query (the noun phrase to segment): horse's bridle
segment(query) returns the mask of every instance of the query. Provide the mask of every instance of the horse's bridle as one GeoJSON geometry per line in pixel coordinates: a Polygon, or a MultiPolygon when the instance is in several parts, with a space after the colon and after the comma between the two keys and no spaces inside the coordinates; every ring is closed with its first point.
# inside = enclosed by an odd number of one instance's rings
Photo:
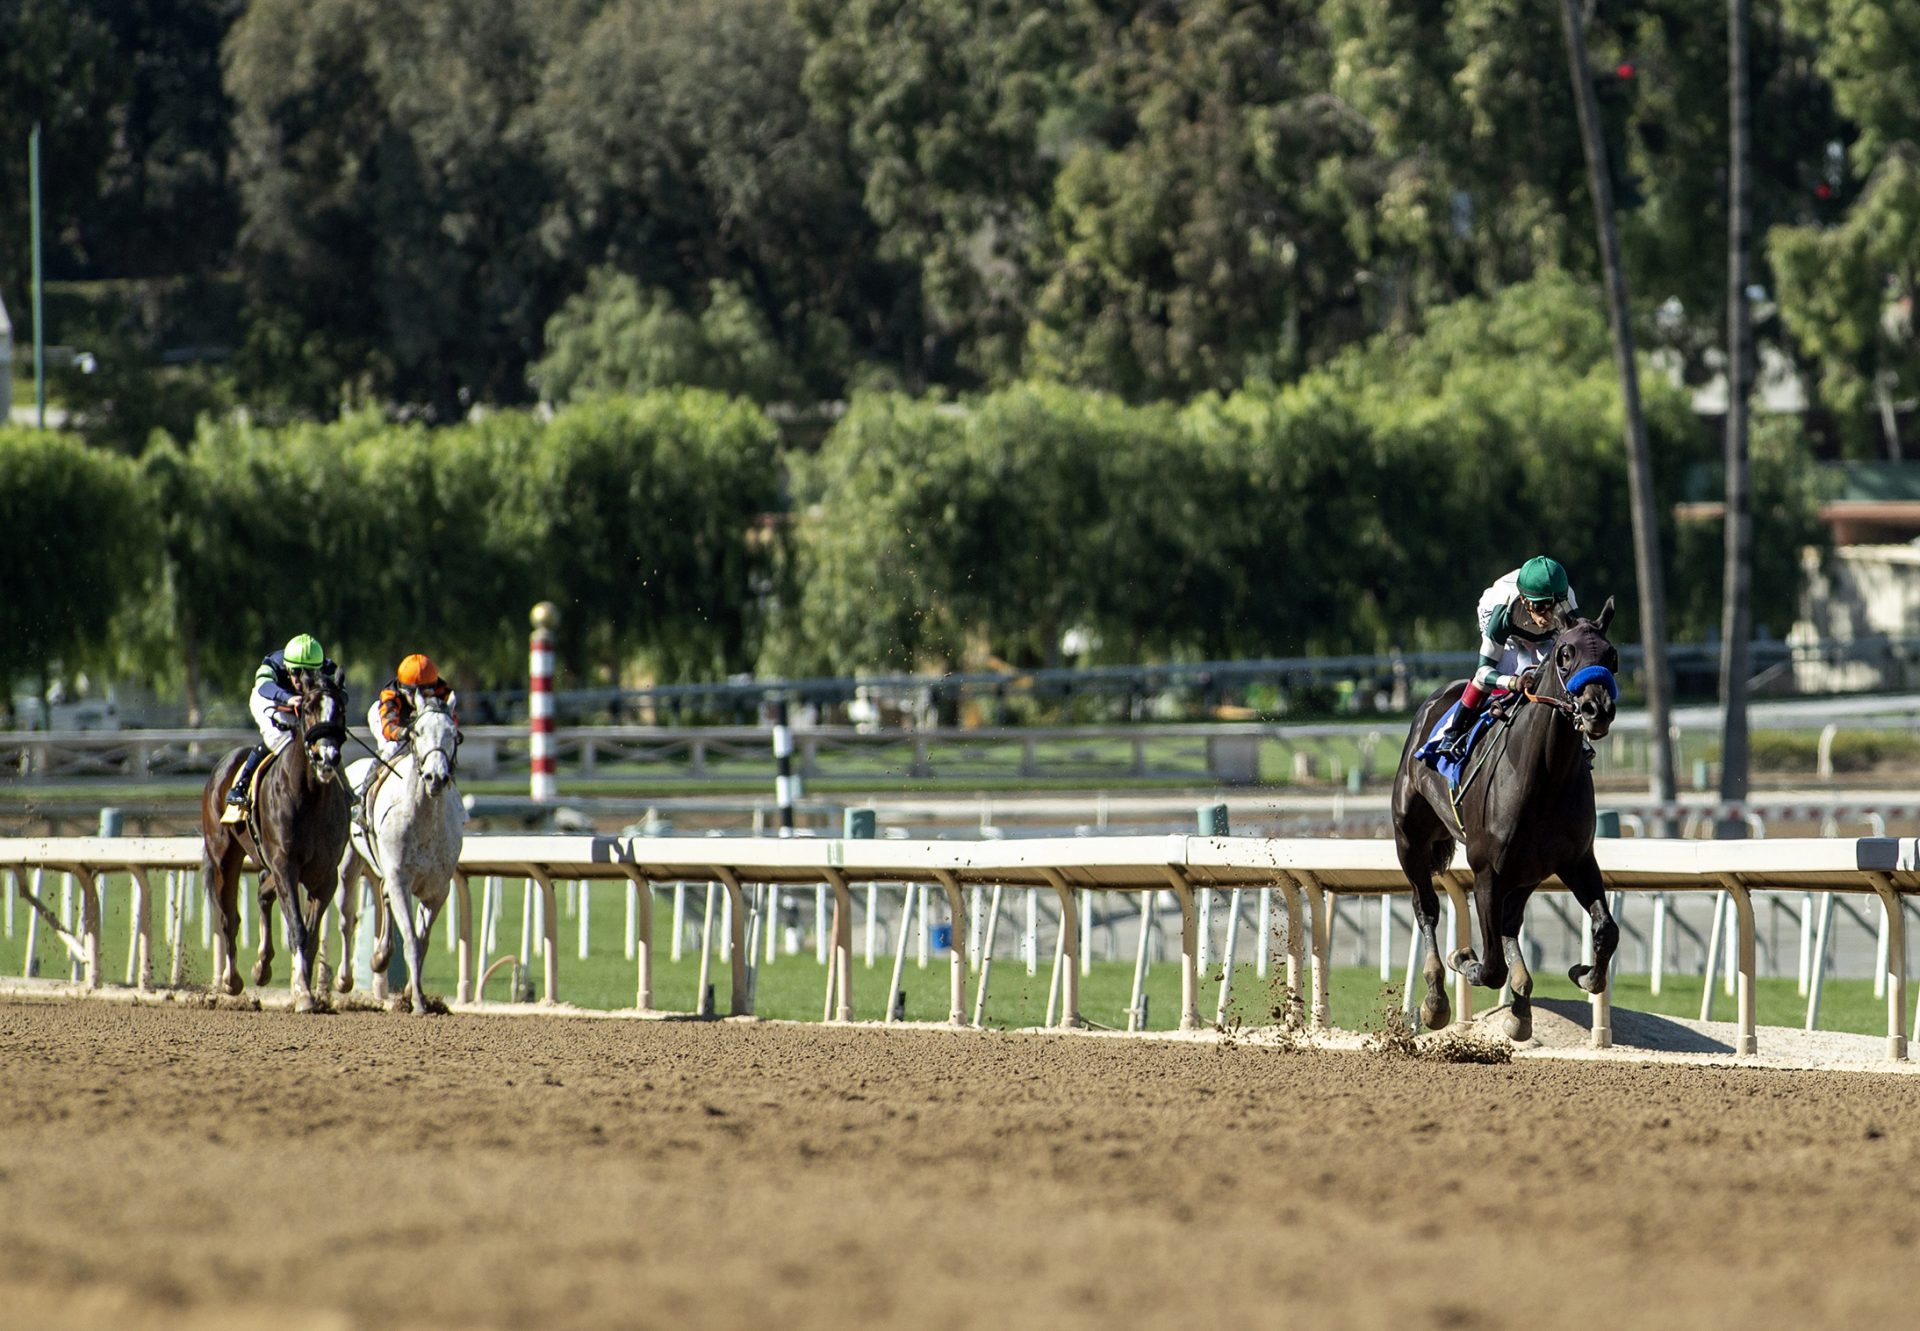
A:
{"type": "Polygon", "coordinates": [[[1571,699],[1574,694],[1592,683],[1604,683],[1612,699],[1617,703],[1619,696],[1619,688],[1614,672],[1606,666],[1595,663],[1581,667],[1570,677],[1563,676],[1555,651],[1549,651],[1545,665],[1551,668],[1562,689],[1561,696],[1537,694],[1530,689],[1523,689],[1522,694],[1529,702],[1545,704],[1566,715],[1583,734],[1582,715],[1571,699]]]}

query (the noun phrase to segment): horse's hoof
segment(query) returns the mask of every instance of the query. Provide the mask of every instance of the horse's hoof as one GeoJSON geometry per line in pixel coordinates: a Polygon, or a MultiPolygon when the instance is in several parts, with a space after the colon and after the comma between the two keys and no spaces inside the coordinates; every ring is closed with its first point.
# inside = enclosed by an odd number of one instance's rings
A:
{"type": "Polygon", "coordinates": [[[244,986],[237,975],[230,975],[221,987],[228,997],[239,997],[244,991],[244,986]]]}
{"type": "Polygon", "coordinates": [[[347,994],[352,992],[354,985],[354,976],[349,972],[341,972],[334,977],[333,986],[336,993],[347,994]]]}
{"type": "Polygon", "coordinates": [[[252,970],[253,981],[256,986],[264,987],[271,982],[272,970],[270,963],[262,961],[256,963],[252,970]]]}
{"type": "Polygon", "coordinates": [[[1524,1043],[1532,1038],[1532,1023],[1530,1014],[1524,1015],[1510,1010],[1503,1020],[1502,1029],[1507,1038],[1515,1043],[1524,1043]]]}
{"type": "Polygon", "coordinates": [[[310,993],[302,992],[296,995],[292,1009],[297,1013],[313,1013],[316,1007],[314,999],[310,993]]]}
{"type": "Polygon", "coordinates": [[[1577,986],[1588,993],[1595,994],[1601,993],[1606,987],[1605,975],[1589,965],[1583,963],[1575,965],[1568,970],[1569,979],[1577,986]]]}
{"type": "Polygon", "coordinates": [[[1427,1029],[1436,1031],[1444,1028],[1449,1024],[1451,1015],[1450,1003],[1444,994],[1436,993],[1426,996],[1421,1005],[1420,1012],[1422,1021],[1427,1029]]]}

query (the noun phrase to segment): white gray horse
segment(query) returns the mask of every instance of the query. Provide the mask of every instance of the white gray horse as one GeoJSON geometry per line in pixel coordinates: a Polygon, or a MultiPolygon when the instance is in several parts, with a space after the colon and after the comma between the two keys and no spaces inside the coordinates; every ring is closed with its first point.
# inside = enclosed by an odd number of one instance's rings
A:
{"type": "MultiPolygon", "coordinates": [[[[373,971],[383,975],[392,954],[392,928],[397,924],[409,973],[407,998],[415,1014],[429,1011],[421,981],[432,928],[444,905],[460,855],[466,814],[454,781],[458,728],[445,703],[429,699],[416,711],[409,729],[407,750],[392,762],[392,772],[376,791],[364,826],[356,823],[339,873],[343,960],[334,984],[339,993],[351,992],[360,877],[366,876],[382,884],[385,910],[377,898],[373,971]]],[[[368,757],[347,768],[355,789],[360,789],[375,760],[368,757]]]]}

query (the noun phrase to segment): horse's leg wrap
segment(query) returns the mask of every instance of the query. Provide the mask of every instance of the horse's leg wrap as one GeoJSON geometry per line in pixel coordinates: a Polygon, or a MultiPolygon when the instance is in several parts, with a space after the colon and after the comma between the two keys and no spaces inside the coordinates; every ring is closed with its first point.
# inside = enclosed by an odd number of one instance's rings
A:
{"type": "Polygon", "coordinates": [[[1512,992],[1512,1002],[1503,1024],[1504,1032],[1509,1039],[1517,1043],[1532,1039],[1531,997],[1533,982],[1517,937],[1509,935],[1502,938],[1502,948],[1509,969],[1512,992]]]}

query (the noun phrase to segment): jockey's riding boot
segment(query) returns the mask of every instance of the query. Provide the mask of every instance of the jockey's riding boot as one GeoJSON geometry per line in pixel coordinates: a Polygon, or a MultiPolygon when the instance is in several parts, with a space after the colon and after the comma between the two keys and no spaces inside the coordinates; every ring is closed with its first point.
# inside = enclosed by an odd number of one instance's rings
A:
{"type": "Polygon", "coordinates": [[[264,744],[256,746],[247,754],[230,787],[226,801],[227,807],[222,816],[222,822],[240,822],[244,816],[249,802],[249,787],[255,772],[268,753],[268,748],[264,744]]]}
{"type": "Polygon", "coordinates": [[[1468,738],[1480,715],[1479,711],[1461,706],[1450,712],[1446,725],[1433,738],[1439,752],[1456,759],[1464,758],[1468,738]]]}

